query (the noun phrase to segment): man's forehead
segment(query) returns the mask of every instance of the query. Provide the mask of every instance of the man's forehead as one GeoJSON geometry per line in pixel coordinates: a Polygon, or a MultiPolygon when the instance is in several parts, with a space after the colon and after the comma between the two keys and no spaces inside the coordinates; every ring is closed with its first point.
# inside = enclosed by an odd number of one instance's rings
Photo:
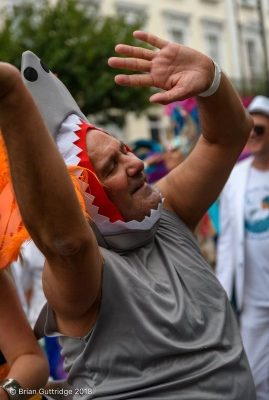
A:
{"type": "Polygon", "coordinates": [[[252,113],[251,115],[255,122],[255,120],[264,120],[265,122],[269,124],[269,116],[262,113],[258,113],[259,112],[255,113],[252,113]]]}
{"type": "Polygon", "coordinates": [[[109,152],[109,150],[119,146],[120,145],[120,141],[116,138],[108,133],[100,130],[93,129],[87,133],[86,140],[88,154],[92,160],[93,159],[98,158],[99,154],[103,159],[109,152]]]}

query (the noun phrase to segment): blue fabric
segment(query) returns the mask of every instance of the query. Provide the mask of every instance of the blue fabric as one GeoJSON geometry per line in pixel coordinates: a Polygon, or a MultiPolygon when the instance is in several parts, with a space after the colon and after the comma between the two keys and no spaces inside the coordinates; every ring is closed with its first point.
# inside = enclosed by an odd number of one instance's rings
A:
{"type": "Polygon", "coordinates": [[[49,363],[50,372],[50,376],[55,380],[65,379],[66,375],[66,374],[63,369],[63,360],[61,354],[60,355],[61,348],[58,341],[58,338],[54,337],[50,337],[44,336],[45,342],[45,349],[49,363]]]}

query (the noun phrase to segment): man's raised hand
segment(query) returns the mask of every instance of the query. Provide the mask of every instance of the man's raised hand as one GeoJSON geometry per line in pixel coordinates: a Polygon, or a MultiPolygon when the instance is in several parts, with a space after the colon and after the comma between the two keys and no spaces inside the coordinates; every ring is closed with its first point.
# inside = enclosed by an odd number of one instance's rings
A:
{"type": "Polygon", "coordinates": [[[155,103],[166,104],[174,101],[181,100],[197,95],[208,89],[213,81],[214,73],[214,66],[211,59],[198,51],[182,45],[164,40],[154,35],[141,31],[135,31],[133,34],[135,38],[145,42],[157,48],[157,50],[151,50],[140,47],[131,46],[123,44],[118,44],[115,48],[116,52],[127,57],[113,57],[109,58],[108,63],[111,67],[123,69],[129,69],[141,73],[132,75],[120,74],[115,77],[115,82],[120,85],[124,86],[139,87],[154,87],[165,90],[151,96],[150,101],[155,103]]]}

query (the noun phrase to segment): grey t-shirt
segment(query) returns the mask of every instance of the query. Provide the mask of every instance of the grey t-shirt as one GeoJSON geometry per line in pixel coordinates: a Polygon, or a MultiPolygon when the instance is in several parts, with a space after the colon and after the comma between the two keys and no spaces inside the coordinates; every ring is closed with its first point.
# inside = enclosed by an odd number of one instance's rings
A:
{"type": "MultiPolygon", "coordinates": [[[[132,399],[171,400],[256,400],[255,391],[250,369],[242,345],[237,323],[225,293],[209,266],[202,257],[195,238],[185,225],[171,212],[164,210],[157,231],[151,242],[145,246],[124,254],[119,254],[103,248],[104,263],[102,295],[99,317],[93,330],[84,338],[74,338],[60,337],[66,368],[69,373],[69,382],[74,388],[74,400],[94,399],[109,400],[132,399]]],[[[53,334],[56,330],[52,312],[49,308],[45,332],[53,334]]]]}

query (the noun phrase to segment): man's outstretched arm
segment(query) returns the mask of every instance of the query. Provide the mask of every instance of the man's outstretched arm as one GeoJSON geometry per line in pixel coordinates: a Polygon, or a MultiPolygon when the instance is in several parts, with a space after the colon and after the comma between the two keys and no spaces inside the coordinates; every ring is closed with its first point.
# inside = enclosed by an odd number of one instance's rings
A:
{"type": "Polygon", "coordinates": [[[81,335],[87,332],[93,321],[100,295],[102,260],[95,237],[81,210],[65,165],[56,147],[45,126],[30,94],[23,84],[18,70],[8,64],[0,63],[0,125],[7,149],[13,185],[23,220],[33,240],[47,259],[44,277],[44,290],[56,314],[61,331],[73,335],[81,335]]]}
{"type": "MultiPolygon", "coordinates": [[[[198,222],[212,202],[217,198],[245,144],[252,126],[251,119],[246,113],[237,94],[226,76],[222,74],[219,88],[212,96],[205,98],[198,97],[198,103],[202,128],[202,134],[196,146],[188,158],[158,183],[160,189],[165,199],[165,207],[177,213],[192,230],[198,222]]],[[[150,101],[154,103],[166,104],[198,95],[208,89],[213,81],[214,73],[214,65],[211,59],[203,54],[190,48],[161,39],[156,36],[137,30],[133,35],[138,39],[147,42],[158,49],[157,51],[121,44],[116,46],[116,52],[127,56],[123,58],[115,57],[109,58],[109,65],[116,68],[129,69],[140,72],[132,75],[117,75],[114,80],[120,85],[133,87],[152,86],[163,90],[151,96],[150,101]]]]}
{"type": "MultiPolygon", "coordinates": [[[[10,368],[7,378],[14,379],[19,383],[26,393],[31,393],[31,390],[38,390],[46,384],[49,374],[49,368],[47,360],[35,338],[33,332],[30,327],[17,295],[16,290],[11,279],[6,271],[0,271],[0,318],[1,322],[0,335],[0,347],[10,368]]],[[[11,398],[7,394],[0,386],[0,400],[7,400],[11,398]]]]}

